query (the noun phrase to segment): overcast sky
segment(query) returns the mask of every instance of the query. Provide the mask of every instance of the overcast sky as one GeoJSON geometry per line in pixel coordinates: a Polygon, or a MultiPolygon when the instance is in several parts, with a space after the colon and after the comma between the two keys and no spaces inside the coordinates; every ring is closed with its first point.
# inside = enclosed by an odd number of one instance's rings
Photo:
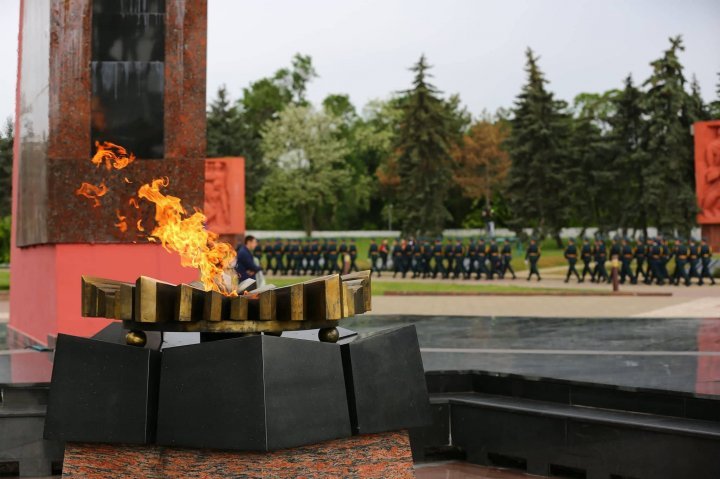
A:
{"type": "MultiPolygon", "coordinates": [[[[699,80],[705,100],[713,99],[720,65],[720,0],[492,0],[209,0],[208,77],[208,97],[213,97],[218,86],[225,83],[235,98],[244,86],[287,65],[295,52],[311,55],[320,77],[309,86],[309,98],[316,103],[330,93],[348,93],[358,109],[373,98],[386,98],[390,93],[407,88],[412,78],[407,69],[424,52],[434,67],[435,85],[446,93],[458,93],[473,114],[510,106],[524,80],[524,51],[529,45],[541,56],[540,64],[550,82],[550,87],[559,97],[570,101],[580,91],[601,91],[620,86],[623,78],[631,72],[639,83],[650,75],[649,63],[667,49],[669,35],[683,34],[687,50],[680,56],[688,77],[694,73],[699,80]]],[[[0,0],[0,119],[14,113],[18,14],[18,0],[0,0]]]]}

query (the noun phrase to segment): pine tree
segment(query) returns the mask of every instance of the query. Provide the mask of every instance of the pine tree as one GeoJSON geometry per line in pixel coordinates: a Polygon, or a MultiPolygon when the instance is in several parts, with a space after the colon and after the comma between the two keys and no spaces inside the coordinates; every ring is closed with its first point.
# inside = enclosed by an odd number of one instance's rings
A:
{"type": "Polygon", "coordinates": [[[682,37],[670,38],[671,47],[663,53],[662,57],[652,62],[653,72],[644,85],[648,87],[645,97],[644,107],[647,117],[644,134],[645,142],[644,148],[647,154],[647,162],[643,165],[645,190],[642,198],[643,206],[648,212],[649,222],[658,226],[661,230],[670,232],[676,230],[687,236],[694,222],[697,209],[695,195],[693,150],[690,129],[693,119],[689,112],[690,96],[685,90],[686,82],[678,55],[683,50],[682,37]]]}
{"type": "Polygon", "coordinates": [[[710,119],[720,119],[720,73],[718,73],[718,82],[716,85],[716,99],[708,105],[710,119]]]}
{"type": "Polygon", "coordinates": [[[442,232],[445,222],[450,216],[445,206],[445,202],[452,182],[452,159],[450,155],[450,148],[456,135],[454,130],[457,126],[450,114],[451,107],[440,98],[440,93],[428,80],[430,67],[423,55],[411,69],[415,74],[412,90],[406,91],[401,103],[402,114],[396,139],[397,169],[399,181],[397,210],[400,217],[403,233],[410,235],[417,234],[425,234],[436,235],[442,232]]]}
{"type": "Polygon", "coordinates": [[[231,156],[241,154],[240,143],[241,145],[238,118],[238,109],[233,103],[229,97],[226,87],[223,85],[218,89],[217,96],[211,103],[207,116],[207,153],[209,157],[216,157],[231,156]]]}
{"type": "Polygon", "coordinates": [[[552,233],[559,242],[559,230],[565,225],[570,212],[570,198],[567,186],[570,181],[567,148],[570,131],[570,119],[565,102],[555,99],[553,94],[544,88],[547,81],[538,66],[538,59],[530,48],[526,51],[527,65],[527,80],[516,100],[511,121],[511,133],[507,143],[512,163],[508,183],[508,201],[513,214],[513,224],[516,228],[533,227],[541,234],[552,233]]]}
{"type": "Polygon", "coordinates": [[[612,131],[609,138],[614,158],[613,165],[617,172],[617,181],[609,202],[615,212],[622,212],[623,218],[618,224],[623,227],[631,226],[642,230],[646,238],[648,234],[648,227],[649,213],[646,204],[643,200],[646,188],[644,175],[646,170],[647,156],[643,149],[643,137],[644,129],[642,104],[643,100],[643,93],[634,85],[632,76],[628,75],[625,80],[623,89],[614,100],[615,106],[615,113],[609,120],[612,127],[612,131]]]}

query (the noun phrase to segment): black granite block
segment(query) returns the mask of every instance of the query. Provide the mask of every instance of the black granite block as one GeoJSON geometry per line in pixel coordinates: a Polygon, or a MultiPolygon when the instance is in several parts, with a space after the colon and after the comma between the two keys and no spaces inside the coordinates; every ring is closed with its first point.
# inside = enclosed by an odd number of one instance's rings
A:
{"type": "Polygon", "coordinates": [[[157,443],[161,445],[219,449],[267,451],[310,444],[351,435],[340,349],[338,345],[264,335],[208,342],[166,349],[163,353],[159,406],[157,443]]]}
{"type": "Polygon", "coordinates": [[[45,438],[62,441],[144,444],[153,442],[155,430],[160,353],[148,349],[59,334],[57,342],[44,432],[45,438]]]}
{"type": "Polygon", "coordinates": [[[341,346],[343,357],[351,419],[354,433],[363,434],[374,433],[430,425],[432,421],[430,408],[422,361],[415,327],[412,325],[394,329],[385,330],[341,346]]]}

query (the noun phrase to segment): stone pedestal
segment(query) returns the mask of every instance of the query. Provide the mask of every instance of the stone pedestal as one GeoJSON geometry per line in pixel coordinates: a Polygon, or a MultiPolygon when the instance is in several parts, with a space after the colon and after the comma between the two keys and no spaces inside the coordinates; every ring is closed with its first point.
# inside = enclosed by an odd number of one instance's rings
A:
{"type": "Polygon", "coordinates": [[[166,447],[70,443],[66,444],[62,478],[104,479],[110,477],[118,479],[231,478],[235,479],[296,478],[318,479],[323,478],[410,479],[415,477],[408,435],[406,430],[356,436],[305,446],[263,453],[170,448],[166,447]]]}

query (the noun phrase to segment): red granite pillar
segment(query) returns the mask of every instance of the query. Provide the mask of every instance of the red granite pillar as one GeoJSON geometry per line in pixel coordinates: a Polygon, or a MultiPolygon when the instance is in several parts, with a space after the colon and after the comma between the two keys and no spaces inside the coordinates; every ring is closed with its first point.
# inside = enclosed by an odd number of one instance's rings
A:
{"type": "MultiPolygon", "coordinates": [[[[180,267],[178,258],[164,251],[161,247],[141,241],[133,228],[124,233],[115,228],[116,212],[123,210],[139,184],[166,175],[171,182],[167,192],[182,197],[185,207],[204,207],[206,0],[129,0],[125,2],[105,2],[97,0],[21,0],[15,143],[13,177],[13,224],[9,337],[18,346],[27,342],[45,343],[58,332],[89,336],[107,324],[104,320],[80,319],[80,273],[132,280],[143,273],[174,283],[197,279],[196,271],[180,267]],[[125,183],[120,175],[110,178],[105,168],[97,168],[89,162],[94,140],[114,141],[137,153],[138,159],[126,169],[134,184],[125,183]],[[113,180],[100,208],[92,208],[85,199],[74,194],[82,181],[97,184],[113,180]]],[[[152,210],[143,209],[143,226],[152,228],[152,210]]]]}

